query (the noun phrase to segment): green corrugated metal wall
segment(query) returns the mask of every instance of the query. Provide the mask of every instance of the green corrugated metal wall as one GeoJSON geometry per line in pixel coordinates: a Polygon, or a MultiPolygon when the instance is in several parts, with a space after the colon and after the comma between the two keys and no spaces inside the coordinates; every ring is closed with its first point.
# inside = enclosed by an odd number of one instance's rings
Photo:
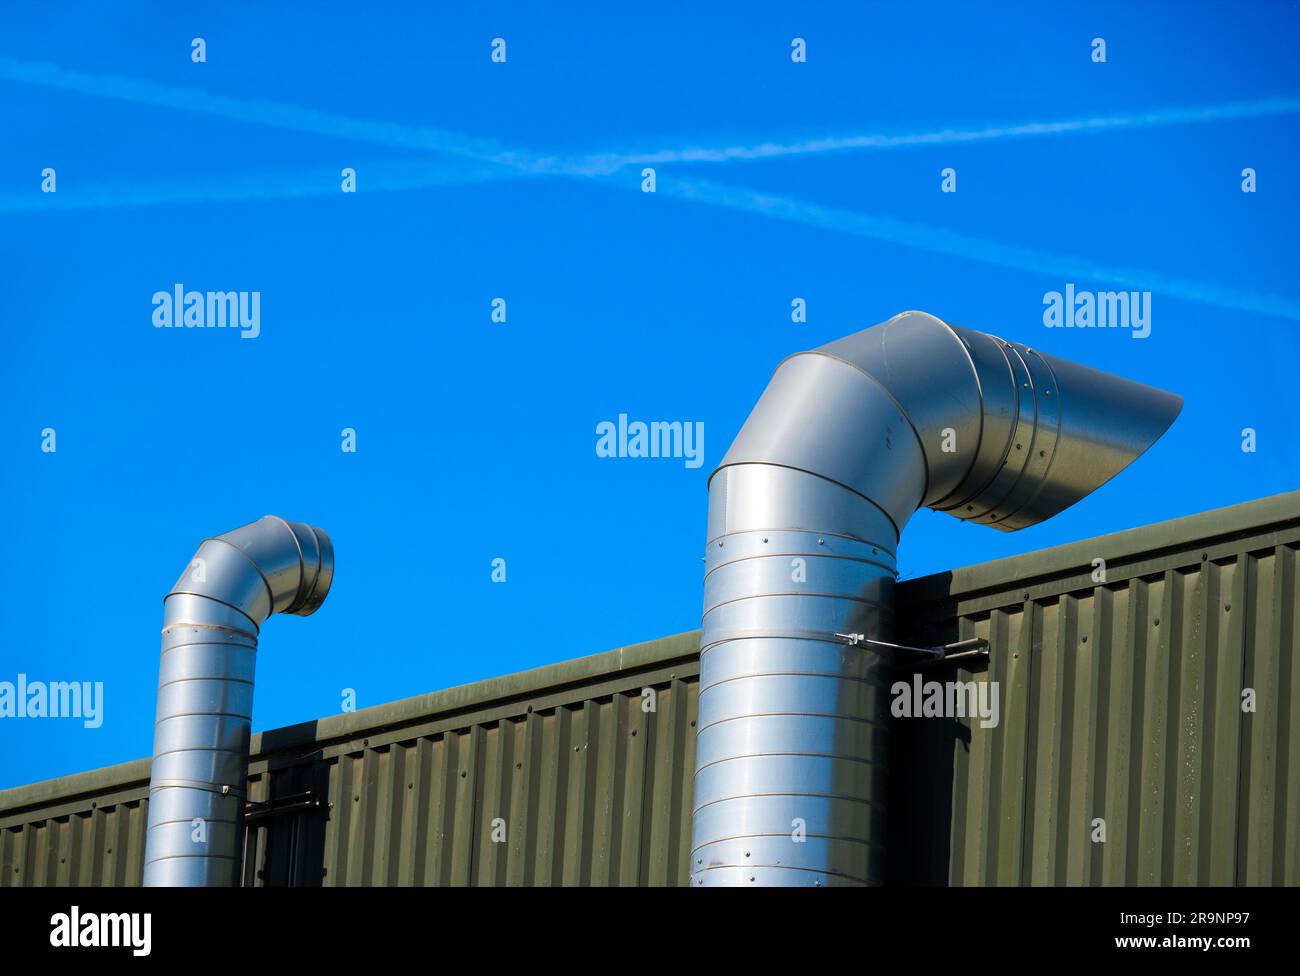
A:
{"type": "Polygon", "coordinates": [[[613,678],[557,692],[547,688],[474,713],[444,717],[386,732],[379,728],[282,765],[273,758],[254,762],[250,798],[255,801],[316,787],[329,798],[330,817],[298,813],[301,856],[290,851],[291,825],[276,821],[251,833],[246,883],[369,884],[669,884],[686,875],[689,839],[689,789],[693,760],[695,641],[676,642],[685,654],[678,669],[647,656],[648,667],[630,667],[613,678]],[[644,687],[653,690],[653,713],[642,708],[644,687]]]}
{"type": "Polygon", "coordinates": [[[1300,686],[1296,554],[1300,541],[1300,492],[1269,499],[901,586],[899,617],[919,624],[909,638],[926,643],[978,635],[990,640],[989,678],[1001,682],[1002,721],[987,731],[974,722],[907,720],[893,722],[890,869],[895,880],[961,884],[1300,884],[1300,686]],[[1256,712],[1243,713],[1242,695],[1254,688],[1256,712]],[[1105,843],[1093,843],[1094,819],[1104,820],[1105,843]]]}
{"type": "MultiPolygon", "coordinates": [[[[965,720],[896,720],[893,725],[888,871],[892,882],[977,884],[1300,883],[1300,724],[1292,714],[1300,689],[1296,663],[1300,491],[1228,509],[900,584],[901,640],[927,644],[980,635],[991,642],[987,677],[1001,682],[1001,722],[990,730],[965,720]],[[1242,713],[1244,687],[1255,689],[1257,712],[1242,713]],[[1092,842],[1097,817],[1105,821],[1106,843],[1092,842]],[[1105,581],[1094,581],[1095,559],[1104,559],[1105,581]]],[[[273,815],[249,825],[246,884],[682,884],[687,878],[698,634],[692,633],[255,736],[249,795],[256,802],[312,790],[329,800],[327,808],[273,815]]],[[[141,761],[0,793],[0,884],[135,884],[140,880],[149,762],[141,761]]],[[[925,671],[927,680],[962,676],[950,665],[925,671]]]]}
{"type": "MultiPolygon", "coordinates": [[[[326,808],[268,817],[249,826],[245,864],[246,884],[362,885],[373,884],[674,884],[687,875],[699,633],[692,633],[253,736],[249,800],[262,802],[311,790],[329,802],[326,808]]],[[[0,884],[138,884],[141,876],[150,762],[143,760],[0,793],[0,884]]]]}

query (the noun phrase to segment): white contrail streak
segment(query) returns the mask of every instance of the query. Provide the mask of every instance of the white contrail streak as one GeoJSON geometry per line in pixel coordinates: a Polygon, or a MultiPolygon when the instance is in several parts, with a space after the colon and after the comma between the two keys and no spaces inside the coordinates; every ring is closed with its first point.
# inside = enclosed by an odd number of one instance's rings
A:
{"type": "Polygon", "coordinates": [[[210,93],[202,89],[70,70],[51,63],[24,61],[0,57],[0,79],[159,107],[165,107],[322,136],[466,157],[538,174],[586,176],[607,174],[628,166],[671,163],[708,164],[844,152],[867,151],[1133,129],[1300,114],[1300,97],[1278,97],[1208,106],[1172,108],[1060,120],[891,134],[871,134],[715,147],[671,147],[643,151],[600,152],[577,155],[554,155],[510,150],[493,141],[428,127],[358,119],[273,101],[239,99],[210,93]]]}
{"type": "Polygon", "coordinates": [[[783,157],[972,143],[1011,139],[1124,130],[1220,121],[1239,120],[1300,113],[1300,98],[1282,97],[1209,106],[1163,109],[1131,114],[1117,114],[1052,121],[958,129],[952,128],[900,134],[873,134],[719,147],[697,147],[652,150],[647,152],[599,153],[570,158],[537,159],[536,164],[560,166],[573,175],[609,173],[627,166],[671,163],[704,164],[774,159],[783,157]]]}
{"type": "MultiPolygon", "coordinates": [[[[454,156],[480,164],[456,171],[434,170],[422,178],[416,173],[380,175],[368,189],[395,190],[505,178],[549,175],[578,177],[612,185],[611,175],[629,165],[716,163],[838,152],[864,151],[1254,118],[1300,113],[1300,98],[1282,97],[1218,105],[1009,125],[898,134],[877,134],[714,148],[703,147],[561,156],[507,150],[497,143],[430,127],[361,120],[272,101],[235,99],[197,89],[73,71],[48,63],[0,58],[1,79],[331,137],[454,156]]],[[[1085,261],[962,235],[951,231],[812,204],[808,202],[700,180],[660,179],[659,189],[669,196],[1021,270],[1129,286],[1221,307],[1300,320],[1300,303],[1290,298],[1234,289],[1209,282],[1174,278],[1154,272],[1108,268],[1085,261]]],[[[272,188],[256,177],[221,188],[202,190],[193,187],[104,189],[87,195],[83,204],[0,198],[0,212],[158,204],[194,200],[239,200],[338,192],[334,180],[304,183],[300,178],[272,188]]]]}
{"type": "Polygon", "coordinates": [[[674,197],[919,249],[934,253],[1070,279],[1087,279],[1113,286],[1125,286],[1220,307],[1300,320],[1300,302],[1287,297],[1230,288],[1207,281],[1175,278],[1158,272],[1102,266],[1079,258],[1046,254],[1027,248],[1011,246],[942,229],[811,204],[803,201],[700,180],[659,180],[658,191],[674,197]]]}
{"type": "Polygon", "coordinates": [[[423,150],[484,160],[500,150],[493,143],[432,128],[361,120],[319,111],[300,106],[263,100],[248,100],[215,95],[201,89],[107,75],[95,75],[66,69],[51,63],[22,61],[0,57],[0,79],[146,105],[200,113],[242,122],[343,139],[373,143],[398,148],[423,150]]]}
{"type": "MultiPolygon", "coordinates": [[[[323,197],[342,198],[340,171],[331,170],[312,175],[279,172],[245,175],[216,184],[194,184],[106,185],[48,194],[33,192],[0,196],[0,214],[49,213],[129,207],[144,207],[191,203],[214,203],[323,197]]],[[[469,162],[435,163],[413,162],[356,164],[358,195],[379,192],[399,192],[445,186],[482,184],[493,180],[528,178],[501,167],[469,162]]]]}

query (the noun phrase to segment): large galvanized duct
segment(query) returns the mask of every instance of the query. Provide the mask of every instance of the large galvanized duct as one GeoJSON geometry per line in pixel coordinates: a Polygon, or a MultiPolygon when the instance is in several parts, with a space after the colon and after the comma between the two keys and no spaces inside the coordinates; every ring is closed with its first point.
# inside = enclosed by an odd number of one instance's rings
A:
{"type": "Polygon", "coordinates": [[[203,542],[195,557],[165,599],[161,657],[143,882],[147,886],[229,886],[238,884],[257,643],[260,623],[275,612],[309,615],[319,608],[329,591],[333,574],[333,547],[321,529],[271,516],[203,542]]]}
{"type": "Polygon", "coordinates": [[[887,647],[845,643],[837,634],[857,634],[886,643],[892,639],[896,544],[911,514],[922,505],[1009,532],[1042,521],[1083,497],[1127,466],[1166,430],[1181,409],[1182,398],[978,332],[953,327],[927,314],[912,312],[782,362],[710,482],[691,869],[694,885],[834,885],[879,883],[882,878],[891,658],[887,647]]]}

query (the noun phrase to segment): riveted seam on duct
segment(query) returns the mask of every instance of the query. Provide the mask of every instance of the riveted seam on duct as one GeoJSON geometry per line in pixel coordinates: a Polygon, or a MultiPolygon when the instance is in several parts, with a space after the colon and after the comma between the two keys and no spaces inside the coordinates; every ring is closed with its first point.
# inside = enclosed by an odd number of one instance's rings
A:
{"type": "Polygon", "coordinates": [[[237,884],[259,624],[276,611],[308,616],[323,603],[332,582],[333,550],[327,534],[312,527],[269,516],[224,535],[203,540],[194,559],[165,599],[144,880],[146,886],[223,886],[237,884]]]}
{"type": "Polygon", "coordinates": [[[905,313],[883,324],[783,360],[710,481],[691,863],[694,885],[878,883],[883,877],[890,651],[845,646],[834,635],[856,632],[887,643],[893,628],[894,543],[915,508],[925,505],[1006,531],[1040,522],[1086,495],[1140,455],[1178,415],[1181,398],[918,313],[905,313]],[[873,560],[845,559],[839,549],[873,545],[873,560]]]}

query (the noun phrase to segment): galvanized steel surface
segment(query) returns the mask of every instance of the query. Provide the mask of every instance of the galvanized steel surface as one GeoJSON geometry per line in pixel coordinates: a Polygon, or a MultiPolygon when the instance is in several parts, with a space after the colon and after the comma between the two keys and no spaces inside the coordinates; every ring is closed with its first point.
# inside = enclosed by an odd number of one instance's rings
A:
{"type": "MultiPolygon", "coordinates": [[[[992,640],[990,672],[1003,681],[1001,724],[990,730],[965,720],[893,720],[886,880],[904,883],[1009,884],[1300,884],[1300,746],[1296,555],[1300,545],[1300,491],[1226,509],[897,585],[898,639],[922,644],[983,633],[992,640]],[[1257,712],[1241,712],[1241,689],[1255,688],[1257,712]],[[1106,843],[1091,842],[1096,816],[1106,820],[1106,843]],[[1106,559],[1107,582],[1093,582],[1095,558],[1106,559]]],[[[246,884],[687,884],[698,634],[688,634],[253,736],[249,794],[258,801],[319,787],[334,807],[264,818],[249,825],[246,884]],[[505,842],[492,842],[492,819],[506,819],[505,842]]],[[[147,759],[0,792],[0,884],[140,884],[150,763],[147,759]]]]}
{"type": "Polygon", "coordinates": [[[145,886],[226,886],[238,883],[259,626],[275,612],[311,615],[328,594],[333,572],[333,548],[324,531],[270,516],[204,542],[165,600],[144,875],[145,886]]]}
{"type": "Polygon", "coordinates": [[[736,504],[713,505],[706,565],[692,850],[693,885],[837,885],[883,881],[884,759],[887,755],[887,655],[839,643],[832,636],[844,630],[891,637],[894,580],[893,527],[880,510],[855,493],[807,473],[773,465],[737,465],[719,471],[710,491],[736,504]],[[819,526],[820,532],[772,529],[756,499],[770,499],[789,525],[819,526]],[[832,506],[820,504],[827,495],[839,493],[832,506]]]}
{"type": "Polygon", "coordinates": [[[696,886],[872,884],[882,881],[888,776],[888,684],[893,661],[880,644],[845,646],[840,635],[854,632],[877,642],[893,639],[894,554],[903,526],[922,504],[1006,530],[1028,526],[1066,508],[1123,468],[1163,433],[1182,407],[1180,398],[917,313],[908,313],[781,363],[710,481],[691,882],[696,886]]]}

